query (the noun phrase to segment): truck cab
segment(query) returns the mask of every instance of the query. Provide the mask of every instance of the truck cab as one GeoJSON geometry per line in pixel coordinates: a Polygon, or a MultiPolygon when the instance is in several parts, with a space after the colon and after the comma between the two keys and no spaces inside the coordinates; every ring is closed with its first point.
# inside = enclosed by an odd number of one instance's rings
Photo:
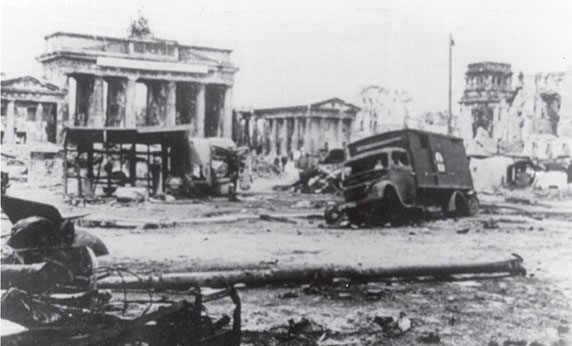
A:
{"type": "Polygon", "coordinates": [[[399,131],[394,131],[366,138],[349,145],[349,158],[344,164],[342,181],[345,203],[326,209],[326,222],[336,223],[345,213],[352,223],[385,224],[388,220],[394,225],[407,218],[408,212],[425,210],[431,207],[438,207],[448,214],[455,213],[465,215],[473,214],[478,207],[472,184],[468,162],[461,139],[417,130],[406,129],[399,131]]]}
{"type": "Polygon", "coordinates": [[[357,206],[367,204],[380,198],[384,192],[385,187],[390,186],[396,186],[399,190],[399,195],[403,197],[405,203],[409,204],[415,200],[415,183],[414,174],[407,151],[401,148],[393,147],[380,149],[366,155],[357,156],[347,161],[344,165],[342,181],[343,179],[344,197],[347,202],[353,202],[357,206]]]}

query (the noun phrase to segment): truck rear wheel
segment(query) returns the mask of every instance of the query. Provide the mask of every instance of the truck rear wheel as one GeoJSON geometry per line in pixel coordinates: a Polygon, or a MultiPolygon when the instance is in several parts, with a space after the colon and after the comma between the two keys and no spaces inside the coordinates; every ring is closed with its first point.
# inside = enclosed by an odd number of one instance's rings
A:
{"type": "Polygon", "coordinates": [[[462,195],[460,194],[457,195],[454,202],[455,204],[455,209],[451,214],[462,217],[473,216],[478,214],[479,209],[479,205],[478,200],[475,194],[469,194],[463,193],[462,195]]]}
{"type": "Polygon", "coordinates": [[[475,194],[473,194],[467,196],[467,216],[474,216],[478,214],[479,212],[479,204],[478,199],[475,194]]]}

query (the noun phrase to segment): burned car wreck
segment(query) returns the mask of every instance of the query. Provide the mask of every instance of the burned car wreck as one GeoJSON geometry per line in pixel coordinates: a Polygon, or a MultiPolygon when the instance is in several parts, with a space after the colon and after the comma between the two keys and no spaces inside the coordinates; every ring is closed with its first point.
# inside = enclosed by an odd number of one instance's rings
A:
{"type": "Polygon", "coordinates": [[[166,345],[240,345],[240,300],[234,287],[215,290],[206,290],[190,286],[181,291],[154,297],[155,290],[151,288],[124,290],[119,294],[99,288],[99,281],[112,275],[117,275],[123,280],[125,276],[134,276],[142,282],[136,274],[125,268],[99,266],[97,257],[109,254],[108,249],[100,239],[83,230],[75,229],[73,222],[74,217],[63,217],[55,207],[51,205],[2,195],[2,209],[13,224],[9,237],[2,247],[1,286],[1,317],[3,321],[3,332],[0,340],[3,345],[130,345],[137,344],[166,345]],[[229,296],[234,306],[231,316],[224,314],[215,320],[206,314],[204,303],[229,296]]]}

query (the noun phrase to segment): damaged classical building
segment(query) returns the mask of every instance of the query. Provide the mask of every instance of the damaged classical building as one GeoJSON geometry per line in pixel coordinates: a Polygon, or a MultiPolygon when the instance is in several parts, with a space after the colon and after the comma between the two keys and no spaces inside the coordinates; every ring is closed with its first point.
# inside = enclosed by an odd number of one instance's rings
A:
{"type": "Polygon", "coordinates": [[[128,128],[158,125],[188,125],[192,135],[199,137],[231,136],[232,122],[232,90],[234,75],[237,69],[230,61],[231,50],[184,45],[175,41],[158,39],[151,37],[136,37],[122,38],[57,32],[45,37],[46,51],[36,59],[43,65],[45,78],[63,90],[68,90],[69,111],[58,118],[59,130],[64,126],[108,127],[124,127],[128,128]]]}
{"type": "Polygon", "coordinates": [[[2,144],[43,143],[47,142],[56,143],[58,132],[58,119],[62,119],[67,109],[66,100],[66,92],[55,85],[30,76],[7,79],[1,80],[1,96],[2,144]]]}
{"type": "Polygon", "coordinates": [[[290,156],[296,151],[303,151],[307,153],[315,154],[321,151],[337,148],[343,148],[349,143],[352,124],[360,108],[339,98],[332,98],[323,101],[305,105],[258,109],[236,112],[237,141],[253,148],[260,154],[272,156],[290,156]]]}

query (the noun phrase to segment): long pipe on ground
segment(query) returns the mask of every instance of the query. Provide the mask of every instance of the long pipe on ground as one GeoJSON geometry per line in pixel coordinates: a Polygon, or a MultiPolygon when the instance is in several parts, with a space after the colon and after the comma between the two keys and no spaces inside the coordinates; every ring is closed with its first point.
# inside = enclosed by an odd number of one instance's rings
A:
{"type": "Polygon", "coordinates": [[[222,288],[239,283],[249,286],[259,286],[275,284],[292,283],[300,284],[309,283],[319,280],[331,280],[338,277],[344,277],[356,282],[373,282],[396,278],[439,277],[447,277],[452,275],[473,274],[496,274],[503,273],[513,275],[524,275],[526,271],[522,264],[522,258],[516,256],[504,261],[446,265],[393,267],[379,268],[329,267],[292,268],[272,269],[223,271],[184,273],[172,273],[159,276],[152,276],[144,280],[132,277],[108,277],[98,282],[100,288],[118,289],[123,288],[131,289],[186,290],[192,287],[203,287],[222,288]]]}

